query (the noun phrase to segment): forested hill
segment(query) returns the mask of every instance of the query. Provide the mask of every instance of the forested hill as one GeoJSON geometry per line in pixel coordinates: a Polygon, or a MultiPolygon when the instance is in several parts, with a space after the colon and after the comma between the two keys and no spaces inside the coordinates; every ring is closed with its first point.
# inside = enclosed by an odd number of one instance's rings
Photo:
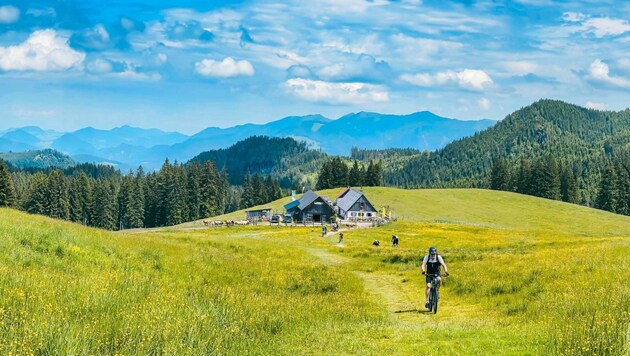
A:
{"type": "Polygon", "coordinates": [[[10,152],[0,153],[0,159],[4,160],[13,166],[19,168],[48,168],[52,167],[61,168],[67,168],[76,165],[75,161],[67,155],[53,149],[45,149],[43,150],[37,150],[21,152],[10,152]]]}
{"type": "Polygon", "coordinates": [[[588,186],[598,182],[598,175],[606,159],[614,159],[627,155],[630,150],[630,109],[618,112],[592,110],[554,100],[540,100],[511,114],[494,126],[471,137],[460,139],[435,152],[418,156],[410,160],[399,170],[387,172],[385,179],[388,184],[407,187],[483,187],[487,186],[494,159],[500,156],[505,157],[510,167],[516,167],[521,159],[535,160],[551,156],[560,164],[571,168],[580,181],[581,188],[588,190],[588,186]]]}
{"type": "Polygon", "coordinates": [[[242,185],[246,174],[266,176],[271,175],[278,179],[281,186],[285,188],[294,186],[296,182],[302,181],[305,175],[312,174],[318,170],[328,156],[324,153],[309,148],[306,143],[297,141],[291,138],[273,138],[262,136],[252,136],[225,149],[205,151],[189,161],[202,163],[208,160],[214,162],[219,170],[226,169],[231,184],[242,185]]]}

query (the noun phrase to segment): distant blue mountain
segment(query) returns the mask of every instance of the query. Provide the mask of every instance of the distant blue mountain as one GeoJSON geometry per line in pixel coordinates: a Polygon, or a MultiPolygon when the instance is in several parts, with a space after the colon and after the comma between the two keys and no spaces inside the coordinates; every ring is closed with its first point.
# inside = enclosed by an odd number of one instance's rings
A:
{"type": "Polygon", "coordinates": [[[121,168],[142,166],[148,170],[158,169],[166,158],[174,161],[185,162],[202,152],[228,147],[251,136],[289,137],[306,142],[312,147],[333,155],[350,155],[352,147],[365,149],[410,148],[433,151],[453,141],[493,126],[497,122],[490,120],[465,121],[441,117],[425,111],[406,115],[389,115],[367,112],[352,113],[333,121],[321,115],[293,116],[264,124],[248,124],[225,128],[209,127],[190,137],[176,132],[166,132],[155,129],[144,129],[127,126],[118,127],[111,130],[101,130],[90,127],[63,134],[53,131],[45,131],[35,127],[8,130],[0,139],[0,151],[15,150],[20,147],[25,150],[37,147],[51,147],[70,155],[79,162],[107,162],[121,168]],[[45,142],[41,137],[45,134],[49,141],[45,142]],[[10,134],[9,139],[3,137],[10,134]]]}
{"type": "Polygon", "coordinates": [[[31,134],[26,131],[21,129],[10,131],[1,136],[3,139],[32,146],[37,146],[41,140],[37,137],[31,134]]]}

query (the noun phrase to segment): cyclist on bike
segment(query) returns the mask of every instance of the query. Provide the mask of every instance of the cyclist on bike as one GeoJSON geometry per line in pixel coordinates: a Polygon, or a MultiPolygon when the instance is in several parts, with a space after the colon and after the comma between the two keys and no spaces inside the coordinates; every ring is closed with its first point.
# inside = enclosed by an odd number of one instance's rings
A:
{"type": "Polygon", "coordinates": [[[437,247],[430,247],[429,254],[424,256],[423,262],[421,267],[423,275],[426,275],[426,299],[425,308],[429,309],[429,298],[431,286],[431,275],[438,274],[438,284],[442,283],[441,282],[440,271],[440,266],[444,267],[445,276],[448,276],[448,272],[447,267],[442,258],[437,252],[437,247]]]}

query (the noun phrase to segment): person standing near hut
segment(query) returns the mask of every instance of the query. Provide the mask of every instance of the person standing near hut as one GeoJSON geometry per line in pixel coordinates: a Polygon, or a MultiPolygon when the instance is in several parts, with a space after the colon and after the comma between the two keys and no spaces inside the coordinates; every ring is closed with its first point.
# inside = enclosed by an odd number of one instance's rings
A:
{"type": "Polygon", "coordinates": [[[339,242],[337,243],[343,243],[343,232],[340,232],[339,235],[339,242]]]}

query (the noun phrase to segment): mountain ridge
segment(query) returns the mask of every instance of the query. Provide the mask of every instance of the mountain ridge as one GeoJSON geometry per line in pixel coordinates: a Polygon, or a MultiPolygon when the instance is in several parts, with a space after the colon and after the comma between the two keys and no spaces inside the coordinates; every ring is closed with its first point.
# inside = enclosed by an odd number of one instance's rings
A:
{"type": "MultiPolygon", "coordinates": [[[[159,168],[165,159],[182,162],[188,160],[205,151],[226,148],[251,136],[288,137],[307,142],[309,146],[333,155],[349,155],[353,146],[369,149],[402,148],[412,147],[421,150],[435,150],[456,139],[473,134],[497,123],[488,119],[468,121],[442,117],[427,111],[418,112],[407,115],[393,115],[362,111],[357,113],[349,113],[337,119],[330,119],[318,114],[299,116],[289,116],[263,124],[248,123],[227,128],[209,127],[189,136],[177,132],[138,128],[130,125],[125,125],[106,130],[87,127],[69,133],[48,133],[47,142],[43,140],[36,145],[0,138],[0,151],[14,151],[30,149],[53,148],[72,156],[80,156],[82,161],[87,157],[97,157],[113,165],[122,164],[126,167],[143,165],[145,169],[151,170],[159,168]]],[[[45,131],[32,126],[28,129],[34,136],[45,131]]],[[[7,130],[3,135],[7,134],[20,128],[7,130]]]]}

